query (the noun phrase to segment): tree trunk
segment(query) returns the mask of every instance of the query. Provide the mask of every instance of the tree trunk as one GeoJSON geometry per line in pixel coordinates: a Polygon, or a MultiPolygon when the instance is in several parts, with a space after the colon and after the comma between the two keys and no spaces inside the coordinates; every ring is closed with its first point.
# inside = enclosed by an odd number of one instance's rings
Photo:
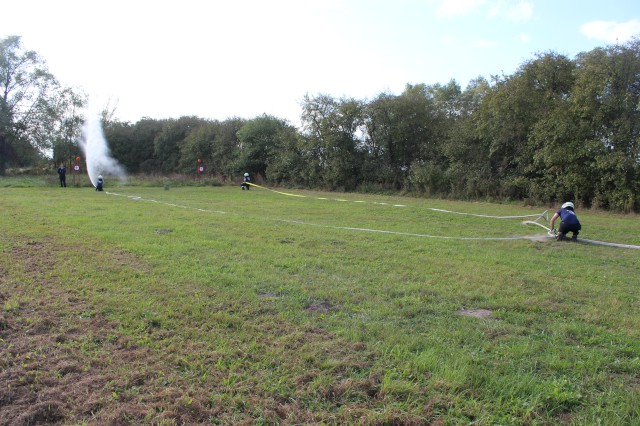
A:
{"type": "Polygon", "coordinates": [[[6,165],[8,154],[7,146],[6,142],[6,138],[4,134],[0,134],[0,176],[5,176],[6,170],[6,165]]]}

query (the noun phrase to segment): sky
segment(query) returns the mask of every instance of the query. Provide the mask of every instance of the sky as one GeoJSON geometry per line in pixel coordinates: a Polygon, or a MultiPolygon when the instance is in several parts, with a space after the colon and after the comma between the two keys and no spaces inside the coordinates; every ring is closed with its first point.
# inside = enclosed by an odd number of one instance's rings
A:
{"type": "Polygon", "coordinates": [[[95,106],[115,108],[115,118],[134,123],[144,117],[160,119],[190,116],[221,120],[233,117],[252,118],[265,114],[285,119],[297,127],[300,123],[301,103],[306,94],[371,100],[381,93],[401,94],[407,84],[446,84],[453,79],[464,89],[473,78],[512,73],[538,53],[555,52],[573,59],[578,53],[627,41],[640,34],[640,0],[192,0],[113,0],[100,2],[81,0],[2,0],[0,36],[21,35],[22,47],[38,53],[61,84],[83,91],[95,106]]]}

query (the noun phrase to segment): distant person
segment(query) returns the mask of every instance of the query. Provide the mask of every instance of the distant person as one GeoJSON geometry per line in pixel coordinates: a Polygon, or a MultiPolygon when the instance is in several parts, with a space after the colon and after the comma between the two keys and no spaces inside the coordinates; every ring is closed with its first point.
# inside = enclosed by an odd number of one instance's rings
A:
{"type": "Polygon", "coordinates": [[[242,190],[249,190],[250,188],[250,183],[251,181],[249,173],[244,173],[244,176],[243,181],[241,185],[242,190]]]}
{"type": "Polygon", "coordinates": [[[103,191],[103,179],[102,175],[99,175],[98,178],[96,187],[96,191],[103,191]]]}
{"type": "Polygon", "coordinates": [[[581,225],[574,210],[574,204],[571,202],[565,202],[561,207],[554,215],[551,219],[550,224],[551,232],[555,234],[555,222],[559,217],[561,220],[556,238],[559,242],[563,240],[568,232],[572,232],[572,240],[577,242],[577,237],[581,229],[581,225]]]}
{"type": "Polygon", "coordinates": [[[60,182],[60,186],[62,187],[66,187],[66,166],[65,168],[64,164],[61,164],[57,171],[59,175],[60,182]]]}

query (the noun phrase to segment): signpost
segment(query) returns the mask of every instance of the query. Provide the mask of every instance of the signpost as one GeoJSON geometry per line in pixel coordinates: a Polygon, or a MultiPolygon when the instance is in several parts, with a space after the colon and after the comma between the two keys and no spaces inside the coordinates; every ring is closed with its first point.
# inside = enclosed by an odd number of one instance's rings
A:
{"type": "Polygon", "coordinates": [[[81,171],[81,167],[79,163],[81,159],[80,157],[76,157],[75,160],[75,162],[72,167],[73,177],[73,183],[75,187],[76,181],[76,175],[80,173],[81,171]]]}
{"type": "Polygon", "coordinates": [[[202,161],[203,160],[199,159],[196,161],[198,162],[197,167],[197,177],[201,179],[203,176],[205,172],[205,167],[202,163],[202,161]]]}

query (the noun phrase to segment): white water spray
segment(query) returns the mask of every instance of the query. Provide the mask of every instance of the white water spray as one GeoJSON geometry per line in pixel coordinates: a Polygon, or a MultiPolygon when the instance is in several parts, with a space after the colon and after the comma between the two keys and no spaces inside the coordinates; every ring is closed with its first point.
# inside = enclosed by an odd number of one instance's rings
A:
{"type": "Polygon", "coordinates": [[[110,155],[110,151],[102,129],[101,121],[97,115],[89,112],[82,128],[82,135],[81,146],[85,155],[87,172],[91,182],[95,188],[97,181],[99,175],[117,176],[122,180],[126,178],[126,174],[122,166],[114,159],[110,155]]]}

